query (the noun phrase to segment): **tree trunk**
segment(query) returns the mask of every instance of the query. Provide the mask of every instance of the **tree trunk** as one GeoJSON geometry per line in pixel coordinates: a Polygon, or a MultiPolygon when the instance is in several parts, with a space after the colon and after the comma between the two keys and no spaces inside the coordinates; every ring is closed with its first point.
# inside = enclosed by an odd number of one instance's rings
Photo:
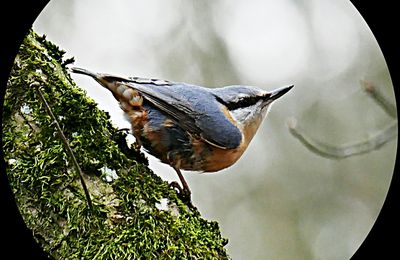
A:
{"type": "Polygon", "coordinates": [[[196,209],[189,208],[177,196],[176,191],[147,167],[147,161],[143,154],[128,146],[125,140],[126,134],[116,129],[111,125],[108,114],[98,109],[96,103],[75,85],[65,67],[74,59],[63,60],[64,51],[32,31],[22,44],[9,79],[5,100],[3,118],[3,147],[8,176],[21,213],[27,225],[43,248],[52,257],[58,259],[157,259],[161,258],[188,259],[228,259],[225,248],[227,240],[222,238],[217,223],[204,220],[196,209]],[[84,183],[89,194],[85,194],[84,183]]]}

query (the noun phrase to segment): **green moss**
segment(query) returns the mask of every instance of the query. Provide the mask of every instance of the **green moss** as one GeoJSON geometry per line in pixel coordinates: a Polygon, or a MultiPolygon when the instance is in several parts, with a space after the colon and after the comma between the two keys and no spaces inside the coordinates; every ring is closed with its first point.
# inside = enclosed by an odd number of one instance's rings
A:
{"type": "Polygon", "coordinates": [[[217,223],[204,220],[197,210],[189,209],[177,196],[176,192],[168,187],[168,184],[152,172],[148,167],[144,155],[127,146],[125,140],[126,134],[116,129],[111,125],[108,114],[98,109],[96,103],[86,95],[84,91],[76,86],[64,66],[74,59],[63,59],[64,52],[55,45],[31,31],[20,48],[20,52],[16,59],[8,84],[3,115],[3,147],[8,176],[21,212],[28,226],[42,246],[52,257],[66,259],[228,259],[225,248],[227,240],[222,238],[217,223]],[[93,201],[93,209],[89,208],[78,176],[52,121],[39,99],[37,89],[31,85],[36,82],[39,84],[46,99],[58,120],[84,173],[84,177],[93,201]],[[119,177],[111,181],[106,181],[106,171],[114,171],[119,177]],[[158,209],[157,204],[162,199],[168,199],[168,209],[158,209]]]}

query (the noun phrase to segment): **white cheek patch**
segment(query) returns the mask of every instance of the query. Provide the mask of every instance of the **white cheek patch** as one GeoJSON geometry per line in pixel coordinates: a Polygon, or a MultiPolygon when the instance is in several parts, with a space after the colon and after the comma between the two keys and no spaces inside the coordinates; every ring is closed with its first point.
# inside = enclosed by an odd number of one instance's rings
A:
{"type": "Polygon", "coordinates": [[[230,111],[232,117],[238,124],[239,125],[244,126],[256,121],[258,121],[262,122],[266,117],[271,108],[271,104],[270,104],[266,106],[262,106],[261,102],[259,102],[254,105],[247,107],[243,108],[239,108],[232,111],[230,111]]]}
{"type": "Polygon", "coordinates": [[[246,108],[242,108],[236,109],[232,111],[231,112],[232,117],[234,118],[236,122],[243,123],[247,120],[252,113],[251,108],[252,107],[248,107],[246,108]]]}
{"type": "Polygon", "coordinates": [[[271,108],[271,104],[273,103],[269,104],[265,109],[264,107],[265,113],[264,111],[265,116],[268,114],[271,108]]]}
{"type": "Polygon", "coordinates": [[[247,107],[235,109],[236,110],[231,111],[231,114],[234,119],[239,122],[244,123],[257,117],[265,114],[265,111],[263,111],[262,106],[262,101],[260,101],[255,104],[247,107]]]}

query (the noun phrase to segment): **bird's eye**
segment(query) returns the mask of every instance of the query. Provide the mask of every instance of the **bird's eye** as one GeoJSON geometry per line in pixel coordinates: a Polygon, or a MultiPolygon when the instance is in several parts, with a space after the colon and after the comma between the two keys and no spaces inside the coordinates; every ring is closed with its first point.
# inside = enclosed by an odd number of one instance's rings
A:
{"type": "Polygon", "coordinates": [[[260,99],[260,97],[258,96],[242,96],[235,100],[234,100],[227,102],[216,96],[217,101],[221,103],[227,107],[230,111],[251,106],[257,103],[260,99]]]}

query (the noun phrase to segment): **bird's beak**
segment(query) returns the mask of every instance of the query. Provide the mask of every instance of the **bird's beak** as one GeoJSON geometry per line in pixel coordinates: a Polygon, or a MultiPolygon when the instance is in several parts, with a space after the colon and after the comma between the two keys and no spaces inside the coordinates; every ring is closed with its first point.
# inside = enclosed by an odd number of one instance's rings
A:
{"type": "Polygon", "coordinates": [[[282,87],[274,90],[265,95],[265,103],[270,103],[282,96],[286,93],[295,86],[293,85],[290,86],[282,87]]]}
{"type": "Polygon", "coordinates": [[[286,93],[295,86],[293,85],[285,87],[284,87],[274,90],[273,91],[268,94],[270,94],[269,99],[274,100],[275,100],[282,96],[286,93]]]}

